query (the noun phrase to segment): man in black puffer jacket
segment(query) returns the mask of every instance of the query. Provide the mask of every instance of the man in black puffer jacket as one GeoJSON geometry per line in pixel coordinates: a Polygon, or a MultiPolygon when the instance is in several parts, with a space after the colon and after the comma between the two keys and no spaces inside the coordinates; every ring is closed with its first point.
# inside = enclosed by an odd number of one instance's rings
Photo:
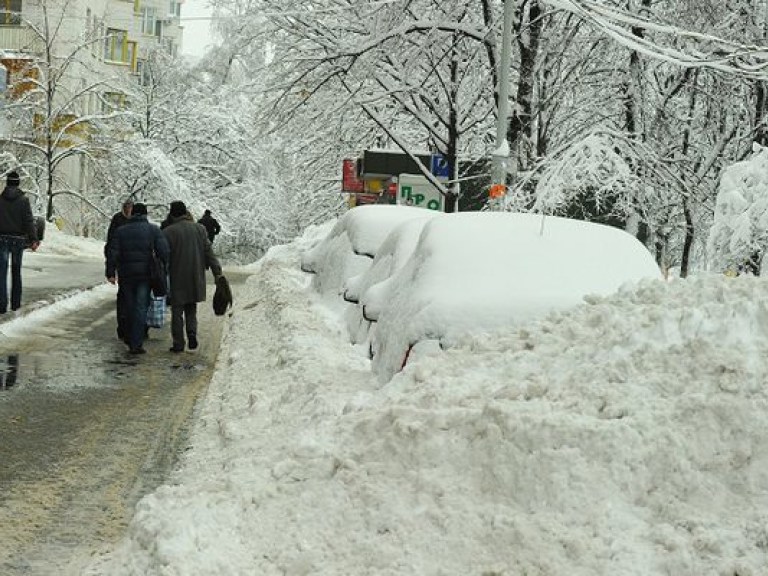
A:
{"type": "Polygon", "coordinates": [[[25,247],[29,246],[34,252],[38,248],[39,242],[29,199],[19,188],[20,178],[17,172],[13,171],[7,174],[7,184],[0,197],[0,314],[6,314],[8,307],[8,291],[7,280],[9,259],[11,266],[11,288],[10,301],[11,309],[15,311],[21,307],[22,285],[22,258],[25,247]]]}
{"type": "Polygon", "coordinates": [[[107,264],[106,272],[108,281],[114,285],[118,280],[123,286],[124,302],[128,315],[128,345],[131,354],[142,354],[147,351],[143,348],[146,319],[150,298],[150,281],[152,256],[153,251],[167,268],[169,261],[169,247],[167,241],[157,225],[148,222],[146,204],[136,203],[133,207],[132,218],[115,231],[114,239],[108,247],[107,264]]]}

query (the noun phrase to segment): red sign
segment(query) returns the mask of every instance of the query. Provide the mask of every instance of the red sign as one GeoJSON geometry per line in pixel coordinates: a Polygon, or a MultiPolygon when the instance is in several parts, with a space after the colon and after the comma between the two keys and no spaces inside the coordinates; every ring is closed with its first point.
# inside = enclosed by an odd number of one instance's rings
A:
{"type": "Polygon", "coordinates": [[[359,205],[374,204],[378,203],[379,198],[379,194],[355,194],[355,205],[359,205]]]}
{"type": "Polygon", "coordinates": [[[364,184],[363,180],[359,179],[357,175],[357,165],[355,159],[344,159],[343,162],[342,187],[343,192],[364,192],[364,184]]]}

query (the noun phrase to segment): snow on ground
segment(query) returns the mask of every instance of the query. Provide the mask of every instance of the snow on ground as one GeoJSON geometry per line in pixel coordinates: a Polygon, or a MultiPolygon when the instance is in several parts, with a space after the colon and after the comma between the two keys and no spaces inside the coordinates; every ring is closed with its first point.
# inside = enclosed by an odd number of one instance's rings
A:
{"type": "Polygon", "coordinates": [[[0,334],[11,336],[22,335],[32,327],[50,322],[53,318],[95,303],[100,300],[115,297],[116,288],[106,283],[98,268],[103,260],[103,241],[73,236],[61,232],[54,226],[48,223],[43,241],[36,252],[25,251],[22,261],[22,308],[16,313],[8,312],[0,325],[0,334]],[[29,295],[33,288],[45,287],[45,292],[54,297],[50,301],[30,302],[29,295]]]}
{"type": "Polygon", "coordinates": [[[669,283],[648,282],[516,329],[476,335],[458,348],[417,358],[387,384],[378,384],[363,350],[349,344],[342,318],[311,290],[309,276],[299,271],[299,252],[314,240],[310,235],[292,245],[276,248],[250,269],[254,274],[237,300],[208,396],[201,404],[189,451],[171,481],[140,501],[127,536],[112,552],[93,562],[88,575],[399,575],[592,576],[596,575],[755,576],[768,574],[768,363],[768,284],[762,279],[706,276],[669,283]]]}
{"type": "Polygon", "coordinates": [[[55,225],[48,223],[44,234],[44,238],[36,252],[26,251],[25,258],[29,258],[44,257],[49,255],[64,256],[74,256],[80,258],[96,259],[103,260],[104,256],[104,241],[93,238],[86,238],[67,234],[60,231],[55,225]]]}

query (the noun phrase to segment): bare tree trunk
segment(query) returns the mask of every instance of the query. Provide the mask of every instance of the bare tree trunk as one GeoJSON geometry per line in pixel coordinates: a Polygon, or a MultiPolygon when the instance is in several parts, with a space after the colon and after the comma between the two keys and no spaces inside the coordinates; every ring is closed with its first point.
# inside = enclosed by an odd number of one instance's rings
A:
{"type": "MultiPolygon", "coordinates": [[[[768,85],[765,81],[757,80],[755,83],[755,134],[754,138],[756,142],[763,146],[768,145],[768,127],[766,123],[768,120],[768,85]]],[[[764,7],[763,17],[755,19],[761,21],[763,32],[763,38],[764,44],[768,39],[768,3],[764,7]]]]}
{"type": "MultiPolygon", "coordinates": [[[[685,237],[681,259],[680,276],[683,278],[687,277],[689,269],[691,249],[693,244],[695,230],[689,202],[688,198],[683,197],[683,208],[685,220],[685,237]]],[[[683,157],[687,157],[690,147],[690,142],[692,127],[693,117],[696,106],[696,99],[698,79],[698,69],[692,75],[691,93],[689,103],[688,117],[685,126],[681,148],[683,157]]]]}
{"type": "MultiPolygon", "coordinates": [[[[630,137],[635,138],[641,137],[641,123],[640,118],[641,102],[640,102],[642,83],[642,68],[640,58],[638,52],[634,50],[630,52],[628,77],[624,85],[623,95],[625,118],[625,127],[630,137]]],[[[644,38],[645,34],[645,29],[634,25],[631,29],[633,35],[639,38],[644,38]]],[[[650,7],[652,0],[641,0],[641,11],[650,7]]]]}
{"type": "MultiPolygon", "coordinates": [[[[494,97],[497,110],[498,108],[498,93],[497,89],[498,85],[498,73],[495,53],[493,44],[485,41],[486,56],[487,54],[489,68],[491,75],[492,86],[494,86],[494,97]]],[[[489,0],[481,0],[482,8],[483,18],[485,29],[490,29],[494,20],[493,17],[493,11],[489,0]]]]}
{"type": "MultiPolygon", "coordinates": [[[[448,164],[452,169],[452,175],[457,174],[459,127],[459,112],[458,108],[459,104],[458,92],[459,84],[459,62],[456,49],[455,50],[457,39],[455,33],[453,47],[451,51],[450,74],[450,104],[448,127],[446,157],[448,164]]],[[[448,193],[445,197],[444,210],[447,214],[457,211],[458,203],[458,183],[453,176],[448,187],[448,193]]]]}
{"type": "Polygon", "coordinates": [[[689,199],[683,198],[683,208],[685,219],[685,236],[681,260],[680,274],[681,278],[686,278],[689,270],[690,257],[694,238],[694,228],[693,219],[688,200],[689,199]]]}
{"type": "MultiPolygon", "coordinates": [[[[640,57],[637,51],[631,50],[629,57],[629,68],[628,75],[624,84],[622,97],[624,105],[625,129],[630,139],[643,140],[643,123],[641,117],[642,104],[641,97],[643,72],[640,57]]],[[[626,230],[637,237],[641,235],[640,214],[636,211],[635,214],[628,216],[626,230]]],[[[645,30],[641,27],[633,26],[631,30],[632,34],[639,38],[644,38],[645,30]]],[[[648,8],[652,0],[641,0],[642,9],[648,8]]],[[[634,166],[635,171],[639,173],[639,166],[634,166]]]]}
{"type": "Polygon", "coordinates": [[[45,153],[47,184],[47,202],[46,217],[48,221],[52,220],[54,211],[54,159],[55,149],[52,128],[55,113],[54,108],[57,86],[53,68],[54,58],[52,51],[53,38],[51,36],[47,8],[43,5],[44,28],[46,45],[45,46],[46,70],[45,74],[46,90],[46,116],[43,120],[45,133],[45,153]]]}
{"type": "Polygon", "coordinates": [[[532,142],[534,77],[543,24],[541,9],[538,0],[523,0],[517,7],[517,16],[515,20],[516,35],[520,54],[520,70],[516,96],[516,107],[509,121],[507,129],[507,136],[513,161],[512,170],[515,171],[517,167],[526,167],[530,160],[530,151],[523,152],[521,144],[524,141],[528,143],[532,142]]]}
{"type": "Polygon", "coordinates": [[[763,146],[768,145],[768,126],[766,126],[768,111],[768,84],[764,81],[755,81],[755,141],[763,146]]]}

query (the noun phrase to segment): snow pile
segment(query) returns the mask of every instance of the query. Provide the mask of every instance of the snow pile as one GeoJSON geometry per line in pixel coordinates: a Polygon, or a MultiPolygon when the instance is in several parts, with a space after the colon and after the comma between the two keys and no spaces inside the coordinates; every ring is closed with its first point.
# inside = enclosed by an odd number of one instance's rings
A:
{"type": "Polygon", "coordinates": [[[711,265],[717,270],[730,270],[735,271],[755,254],[761,255],[768,247],[768,149],[754,143],[752,158],[733,164],[723,171],[717,197],[713,224],[710,230],[707,249],[711,265]]]}
{"type": "Polygon", "coordinates": [[[520,329],[485,334],[441,354],[421,356],[382,388],[373,380],[367,359],[349,344],[342,320],[310,289],[308,276],[300,272],[297,247],[274,249],[262,261],[238,301],[219,364],[183,465],[169,484],[141,501],[127,540],[88,574],[149,575],[460,575],[593,576],[600,573],[633,576],[764,575],[768,560],[768,343],[768,284],[756,278],[707,277],[670,283],[650,282],[609,297],[596,297],[570,311],[558,313],[520,329]]]}
{"type": "Polygon", "coordinates": [[[430,210],[422,210],[424,217],[407,220],[395,226],[378,248],[375,256],[369,266],[362,274],[347,279],[344,285],[344,298],[356,303],[356,306],[350,306],[343,312],[351,342],[356,343],[363,343],[367,341],[370,331],[376,326],[370,324],[366,318],[377,318],[382,307],[387,301],[389,282],[393,274],[402,268],[411,256],[426,223],[432,218],[434,213],[430,210]]]}
{"type": "Polygon", "coordinates": [[[410,259],[392,278],[380,300],[386,300],[378,316],[373,341],[373,367],[381,380],[386,381],[399,370],[410,346],[427,340],[438,341],[443,348],[454,346],[465,338],[467,333],[518,325],[548,313],[578,305],[589,294],[609,295],[624,284],[650,278],[662,281],[661,273],[651,254],[635,237],[618,228],[578,220],[524,213],[465,212],[431,220],[426,224],[410,259]]]}
{"type": "Polygon", "coordinates": [[[47,222],[44,237],[38,249],[34,254],[39,255],[48,255],[71,256],[104,259],[104,241],[93,238],[86,238],[70,235],[60,231],[53,223],[47,222]]]}
{"type": "Polygon", "coordinates": [[[348,279],[362,275],[369,269],[378,249],[387,237],[399,224],[413,220],[419,220],[425,218],[425,210],[413,207],[389,205],[364,205],[350,210],[340,217],[335,223],[327,236],[310,249],[304,252],[301,259],[301,268],[315,273],[312,286],[331,301],[341,296],[348,279]]]}

